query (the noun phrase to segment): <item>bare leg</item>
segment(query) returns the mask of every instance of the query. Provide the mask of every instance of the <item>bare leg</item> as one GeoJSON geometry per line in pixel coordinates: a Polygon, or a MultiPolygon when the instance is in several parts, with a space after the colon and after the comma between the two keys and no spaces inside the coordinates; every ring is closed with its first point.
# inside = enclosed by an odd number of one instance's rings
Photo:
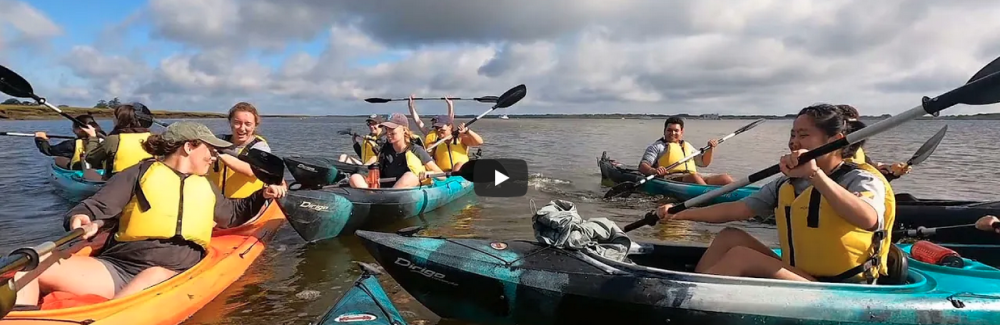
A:
{"type": "Polygon", "coordinates": [[[723,186],[733,182],[733,178],[728,174],[721,174],[717,175],[714,175],[703,178],[706,184],[711,185],[716,185],[723,186]]]}
{"type": "Polygon", "coordinates": [[[684,176],[681,180],[682,182],[699,184],[703,185],[707,184],[706,183],[699,174],[695,173],[691,173],[693,174],[688,174],[684,176]]]}
{"type": "Polygon", "coordinates": [[[723,256],[733,248],[743,246],[780,260],[780,257],[774,253],[771,249],[744,231],[737,228],[727,227],[717,234],[697,265],[695,269],[696,273],[703,273],[710,268],[719,263],[723,256]]]}
{"type": "Polygon", "coordinates": [[[747,277],[780,279],[784,280],[801,281],[815,281],[815,278],[804,272],[787,264],[773,256],[766,255],[756,250],[743,246],[739,246],[731,249],[722,257],[720,261],[704,272],[710,274],[747,277]]]}
{"type": "Polygon", "coordinates": [[[110,299],[114,296],[114,283],[111,275],[103,263],[94,258],[86,256],[74,256],[54,263],[40,274],[29,272],[17,272],[17,284],[23,287],[17,292],[16,304],[36,306],[43,292],[62,291],[79,295],[94,294],[110,299]],[[28,283],[22,285],[24,279],[31,279],[28,283]],[[29,278],[37,275],[35,279],[29,278]]]}
{"type": "MultiPolygon", "coordinates": [[[[456,172],[454,171],[459,171],[464,165],[465,162],[461,162],[456,164],[455,164],[451,170],[451,171],[456,172]]],[[[445,172],[448,172],[446,169],[445,172]]]]}
{"type": "Polygon", "coordinates": [[[132,294],[140,292],[147,288],[169,279],[178,274],[178,272],[159,267],[150,267],[140,272],[114,296],[115,299],[131,295],[132,294]]]}
{"type": "Polygon", "coordinates": [[[406,172],[405,174],[398,178],[396,182],[392,188],[410,188],[419,186],[419,179],[416,175],[411,172],[406,172]]]}
{"type": "Polygon", "coordinates": [[[61,168],[69,170],[71,166],[70,167],[71,159],[69,158],[60,156],[56,156],[55,158],[54,156],[54,163],[61,168]]]}
{"type": "Polygon", "coordinates": [[[369,188],[369,186],[366,181],[365,177],[359,174],[351,174],[350,178],[349,179],[349,185],[353,188],[369,188]]]}

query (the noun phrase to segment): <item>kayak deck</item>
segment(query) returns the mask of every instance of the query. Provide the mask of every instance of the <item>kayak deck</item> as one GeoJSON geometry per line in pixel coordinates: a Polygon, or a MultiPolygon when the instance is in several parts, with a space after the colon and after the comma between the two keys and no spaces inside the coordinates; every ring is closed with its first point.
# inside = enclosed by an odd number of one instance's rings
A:
{"type": "MultiPolygon", "coordinates": [[[[58,195],[70,202],[78,202],[91,196],[102,188],[106,182],[98,181],[88,180],[83,177],[83,171],[79,170],[69,170],[61,168],[53,162],[50,164],[51,174],[51,179],[58,195]]],[[[103,175],[105,170],[94,170],[99,174],[103,175]]]]}
{"type": "MultiPolygon", "coordinates": [[[[193,315],[239,278],[265,249],[267,242],[271,240],[284,221],[284,217],[278,205],[271,201],[255,219],[243,225],[228,229],[216,229],[211,240],[211,246],[203,260],[190,269],[174,277],[131,296],[88,304],[85,302],[94,302],[93,295],[78,297],[77,301],[59,301],[60,304],[79,304],[70,308],[48,309],[43,305],[41,310],[23,311],[13,311],[0,321],[0,325],[22,324],[27,325],[79,323],[84,324],[178,324],[193,315]]],[[[91,254],[95,246],[84,241],[70,247],[67,251],[78,255],[91,254]]],[[[93,243],[104,243],[99,238],[93,243]]],[[[75,295],[62,293],[70,297],[75,295]]]]}
{"type": "MultiPolygon", "coordinates": [[[[648,194],[662,195],[684,201],[722,187],[714,185],[705,185],[675,181],[661,178],[655,178],[644,183],[638,190],[648,194]]],[[[637,169],[627,168],[608,157],[605,151],[598,163],[605,184],[611,186],[626,182],[636,183],[645,178],[637,169]]],[[[731,192],[722,195],[708,201],[708,205],[739,200],[751,195],[759,190],[758,186],[747,185],[731,192]]]]}
{"type": "Polygon", "coordinates": [[[348,291],[337,301],[333,307],[324,314],[316,325],[333,325],[339,323],[355,323],[359,325],[403,325],[407,324],[386,294],[376,277],[381,273],[374,265],[358,262],[363,272],[348,291]]]}

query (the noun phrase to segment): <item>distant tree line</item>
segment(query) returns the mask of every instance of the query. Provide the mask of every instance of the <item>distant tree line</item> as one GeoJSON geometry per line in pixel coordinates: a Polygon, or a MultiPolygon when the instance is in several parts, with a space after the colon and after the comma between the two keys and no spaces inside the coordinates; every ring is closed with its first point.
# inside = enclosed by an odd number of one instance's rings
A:
{"type": "MultiPolygon", "coordinates": [[[[121,104],[121,103],[118,97],[114,97],[111,101],[101,99],[92,107],[97,108],[114,108],[121,104]]],[[[37,104],[33,101],[21,101],[16,98],[10,98],[0,103],[0,104],[5,105],[15,105],[30,106],[34,106],[37,104]]],[[[66,107],[66,105],[59,105],[59,107],[66,107]]]]}

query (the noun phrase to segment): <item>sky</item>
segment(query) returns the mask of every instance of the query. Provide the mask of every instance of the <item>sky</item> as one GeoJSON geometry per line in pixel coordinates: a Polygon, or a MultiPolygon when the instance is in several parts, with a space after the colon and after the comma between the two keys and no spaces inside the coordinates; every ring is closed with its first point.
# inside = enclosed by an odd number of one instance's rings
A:
{"type": "MultiPolygon", "coordinates": [[[[980,0],[947,1],[911,0],[848,1],[844,0],[660,0],[638,1],[619,0],[473,1],[468,0],[374,1],[280,0],[98,0],[85,2],[0,0],[0,63],[29,79],[37,93],[54,103],[90,107],[101,99],[139,100],[153,109],[224,112],[241,100],[253,103],[264,114],[350,115],[407,111],[405,101],[377,104],[363,102],[366,97],[475,97],[498,94],[525,83],[528,95],[515,106],[495,113],[520,114],[544,113],[761,114],[785,115],[817,102],[855,105],[864,115],[895,114],[920,104],[922,96],[934,97],[963,84],[978,70],[1000,54],[1000,2],[980,0]]],[[[944,115],[1000,112],[1000,106],[955,106],[944,115]]],[[[456,114],[478,114],[490,108],[486,103],[456,101],[456,114]]],[[[417,106],[421,114],[442,114],[446,106],[441,101],[422,101],[417,106]]]]}

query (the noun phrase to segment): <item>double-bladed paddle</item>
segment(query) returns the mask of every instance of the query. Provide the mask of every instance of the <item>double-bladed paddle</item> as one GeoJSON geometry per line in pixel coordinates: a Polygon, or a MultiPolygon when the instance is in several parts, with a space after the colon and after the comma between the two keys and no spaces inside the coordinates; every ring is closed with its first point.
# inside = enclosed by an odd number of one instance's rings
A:
{"type": "MultiPolygon", "coordinates": [[[[7,132],[0,132],[0,136],[8,136],[31,137],[35,137],[35,134],[29,133],[7,132]]],[[[74,136],[58,135],[45,135],[49,138],[66,139],[76,139],[78,138],[74,136]]]]}
{"type": "MultiPolygon", "coordinates": [[[[966,224],[949,226],[942,226],[938,227],[928,228],[921,226],[914,229],[902,229],[894,231],[893,234],[894,237],[902,236],[913,237],[927,237],[935,235],[938,230],[943,230],[957,228],[976,227],[975,223],[970,224],[966,224]]],[[[993,223],[991,226],[995,229],[1000,229],[1000,223],[993,223]]]]}
{"type": "MultiPolygon", "coordinates": [[[[916,165],[924,161],[931,156],[944,137],[947,131],[947,125],[946,125],[923,144],[904,165],[903,168],[916,165]]],[[[891,166],[886,167],[890,172],[886,177],[887,181],[891,181],[900,177],[891,173],[891,166]]]]}
{"type": "MultiPolygon", "coordinates": [[[[447,99],[452,100],[472,100],[485,103],[495,103],[499,100],[497,96],[482,96],[484,97],[468,98],[446,97],[440,97],[436,98],[430,97],[416,97],[412,100],[443,100],[447,99]]],[[[368,98],[364,100],[369,103],[386,103],[392,101],[406,101],[410,98],[368,98]]]]}
{"type": "MultiPolygon", "coordinates": [[[[659,175],[654,173],[636,182],[627,181],[613,186],[604,196],[604,198],[621,197],[627,197],[644,184],[659,175]]],[[[729,134],[718,140],[718,144],[721,144],[730,138],[749,130],[766,121],[765,119],[761,118],[729,134]]],[[[706,145],[690,155],[670,165],[665,167],[668,170],[678,166],[694,158],[703,154],[709,150],[712,146],[706,145]]]]}
{"type": "MultiPolygon", "coordinates": [[[[908,121],[927,114],[938,116],[940,111],[959,104],[974,105],[981,105],[992,104],[1000,102],[1000,56],[992,61],[975,74],[966,84],[933,98],[923,96],[921,104],[901,113],[849,134],[844,137],[802,154],[799,158],[799,164],[803,163],[860,141],[898,126],[908,121]]],[[[780,165],[776,164],[752,174],[744,178],[683,202],[668,209],[668,213],[675,214],[747,185],[764,179],[780,172],[780,165]]],[[[646,225],[655,225],[659,219],[654,209],[645,215],[642,219],[627,225],[623,230],[627,232],[646,225]]]]}
{"type": "MultiPolygon", "coordinates": [[[[42,105],[54,110],[62,116],[74,122],[75,125],[82,128],[86,126],[83,122],[71,116],[49,102],[44,98],[34,94],[31,84],[18,74],[4,66],[0,64],[0,92],[13,97],[22,98],[30,98],[42,105]]],[[[106,135],[102,131],[97,136],[102,137],[106,135]]]]}
{"type": "MultiPolygon", "coordinates": [[[[477,116],[465,124],[467,127],[491,112],[499,108],[505,108],[513,105],[525,97],[526,93],[526,87],[523,83],[510,89],[501,95],[497,100],[495,105],[494,105],[488,110],[478,116],[477,116]]],[[[426,148],[427,152],[444,142],[451,139],[444,138],[439,140],[432,145],[426,148]]],[[[453,130],[451,138],[458,138],[458,130],[453,130]]]]}

